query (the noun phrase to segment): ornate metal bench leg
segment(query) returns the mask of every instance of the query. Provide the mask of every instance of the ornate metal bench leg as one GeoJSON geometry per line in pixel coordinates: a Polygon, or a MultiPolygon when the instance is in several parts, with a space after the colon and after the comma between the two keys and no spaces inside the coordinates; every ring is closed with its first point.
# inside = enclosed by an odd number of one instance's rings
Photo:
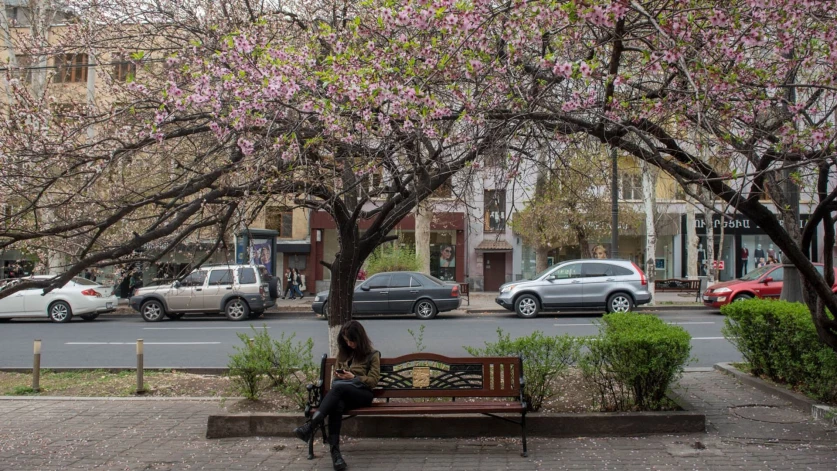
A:
{"type": "Polygon", "coordinates": [[[323,438],[323,443],[327,445],[328,445],[328,435],[326,425],[324,421],[320,426],[323,438]]]}
{"type": "Polygon", "coordinates": [[[526,434],[526,416],[525,412],[522,416],[521,424],[522,436],[522,444],[523,448],[522,457],[528,457],[527,441],[526,434]]]}

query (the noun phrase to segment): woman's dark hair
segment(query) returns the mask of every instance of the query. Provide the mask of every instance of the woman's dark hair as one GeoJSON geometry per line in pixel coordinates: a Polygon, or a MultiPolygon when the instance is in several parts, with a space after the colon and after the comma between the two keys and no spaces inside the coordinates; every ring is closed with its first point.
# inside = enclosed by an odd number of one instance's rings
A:
{"type": "Polygon", "coordinates": [[[374,351],[372,343],[366,333],[365,329],[358,321],[352,320],[343,325],[339,331],[337,340],[340,356],[347,359],[351,358],[355,360],[364,360],[374,351]],[[355,343],[356,347],[355,350],[349,347],[345,339],[355,343]]]}

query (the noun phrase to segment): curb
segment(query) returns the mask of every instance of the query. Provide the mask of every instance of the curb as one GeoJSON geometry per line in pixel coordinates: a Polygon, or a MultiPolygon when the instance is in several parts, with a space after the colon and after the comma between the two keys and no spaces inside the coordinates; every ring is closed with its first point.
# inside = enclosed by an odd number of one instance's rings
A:
{"type": "MultiPolygon", "coordinates": [[[[685,411],[680,412],[549,414],[531,413],[526,416],[526,436],[549,437],[582,437],[629,436],[647,434],[705,433],[705,414],[685,411]]],[[[520,426],[488,417],[471,414],[452,414],[446,415],[396,416],[357,416],[343,425],[346,434],[355,437],[380,438],[474,438],[490,436],[497,437],[520,437],[520,426]]],[[[207,422],[206,439],[258,436],[294,437],[293,429],[304,423],[305,419],[301,413],[287,414],[252,414],[210,415],[207,422]]],[[[520,418],[516,415],[507,418],[520,418]]]]}
{"type": "Polygon", "coordinates": [[[782,387],[773,385],[757,377],[751,375],[735,368],[731,363],[723,362],[714,365],[714,369],[734,377],[741,382],[768,394],[776,396],[783,400],[787,401],[792,407],[806,414],[810,414],[815,419],[828,421],[837,426],[837,409],[820,403],[804,395],[787,389],[782,387]]]}
{"type": "MultiPolygon", "coordinates": [[[[157,367],[149,368],[143,368],[143,372],[165,372],[195,374],[210,375],[214,375],[219,376],[227,374],[229,369],[226,367],[157,367]]],[[[47,368],[41,368],[42,375],[45,371],[53,372],[79,372],[102,371],[109,373],[119,373],[127,371],[132,372],[136,372],[136,367],[53,367],[47,368]]],[[[0,367],[0,372],[17,373],[32,373],[32,368],[0,367]]]]}
{"type": "Polygon", "coordinates": [[[78,396],[33,396],[0,396],[0,401],[97,401],[149,401],[153,402],[157,401],[164,402],[180,401],[201,402],[218,402],[228,400],[243,400],[246,398],[240,397],[177,397],[169,396],[145,397],[141,396],[133,397],[100,397],[78,396]]]}

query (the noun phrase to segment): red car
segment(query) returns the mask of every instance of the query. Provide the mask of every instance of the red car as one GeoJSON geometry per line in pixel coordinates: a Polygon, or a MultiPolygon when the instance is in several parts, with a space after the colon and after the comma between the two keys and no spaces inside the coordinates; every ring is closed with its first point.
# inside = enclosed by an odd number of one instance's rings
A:
{"type": "MultiPolygon", "coordinates": [[[[762,298],[780,298],[783,284],[783,274],[784,268],[778,264],[771,264],[754,270],[739,279],[714,284],[703,293],[703,303],[709,307],[718,308],[731,302],[755,297],[762,298]]],[[[823,264],[815,264],[819,273],[823,274],[823,264]]],[[[837,282],[832,289],[837,291],[837,282]]],[[[837,268],[834,272],[837,276],[837,268]]]]}

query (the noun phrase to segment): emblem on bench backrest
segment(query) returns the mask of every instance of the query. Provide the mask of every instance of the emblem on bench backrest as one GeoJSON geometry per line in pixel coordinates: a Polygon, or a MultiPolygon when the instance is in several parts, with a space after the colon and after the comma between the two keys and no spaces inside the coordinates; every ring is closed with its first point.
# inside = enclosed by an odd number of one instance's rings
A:
{"type": "Polygon", "coordinates": [[[379,380],[379,386],[386,389],[482,389],[484,384],[483,371],[483,364],[448,364],[435,361],[410,361],[394,365],[381,365],[381,376],[379,380]]]}

